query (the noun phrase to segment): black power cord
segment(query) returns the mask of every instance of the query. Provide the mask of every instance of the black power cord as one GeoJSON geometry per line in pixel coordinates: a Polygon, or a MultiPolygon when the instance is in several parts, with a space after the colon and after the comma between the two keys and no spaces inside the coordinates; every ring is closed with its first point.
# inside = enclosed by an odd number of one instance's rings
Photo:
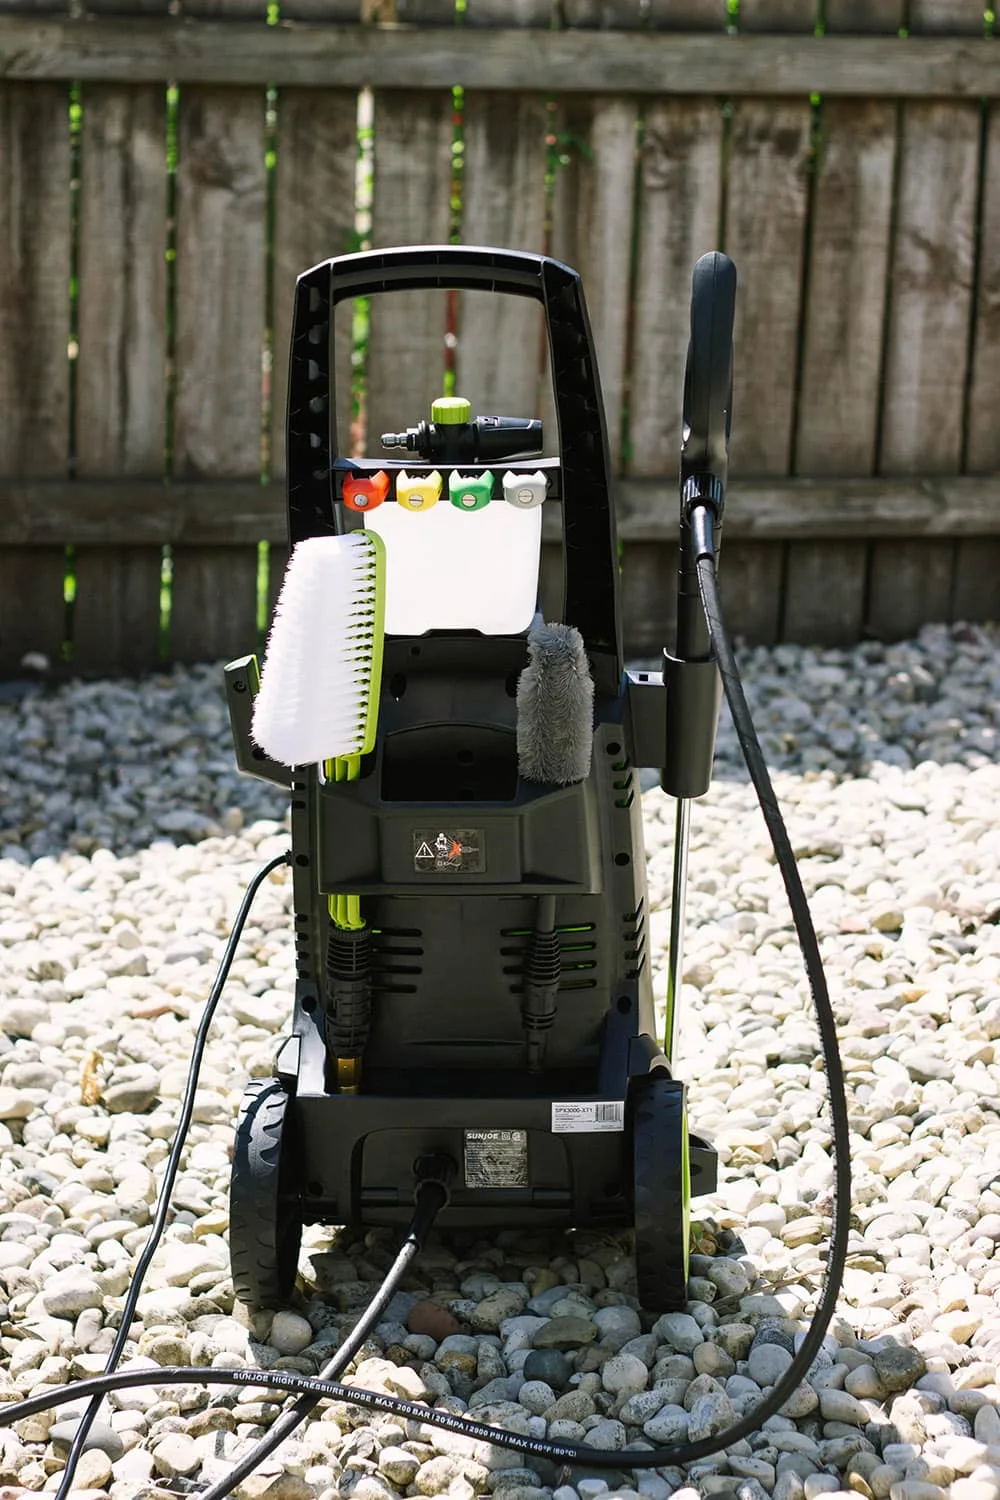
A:
{"type": "MultiPolygon", "coordinates": [[[[454,1174],[454,1163],[444,1157],[428,1157],[418,1161],[416,1167],[415,1210],[406,1239],[374,1298],[351,1332],[319,1374],[320,1381],[334,1381],[345,1371],[380,1318],[409,1266],[421,1248],[437,1214],[448,1201],[450,1182],[454,1174]]],[[[200,1500],[222,1500],[297,1428],[320,1402],[321,1395],[307,1392],[276,1420],[268,1432],[227,1474],[208,1489],[199,1492],[200,1500]]]]}
{"type": "MultiPolygon", "coordinates": [[[[130,1319],[125,1314],[105,1375],[0,1408],[0,1427],[82,1396],[93,1398],[89,1420],[109,1390],[137,1385],[191,1383],[264,1387],[300,1395],[295,1407],[281,1419],[282,1433],[272,1432],[223,1482],[203,1494],[203,1500],[220,1500],[323,1398],[352,1402],[539,1457],[577,1467],[646,1469],[689,1464],[726,1448],[754,1432],[784,1405],[806,1376],[819,1350],[836,1307],[847,1250],[851,1188],[849,1125],[835,1023],[815,931],[793,853],[745,697],[723,617],[715,570],[713,533],[716,517],[712,504],[698,502],[689,517],[699,590],[722,680],[745,761],[760,802],[788,898],[804,961],[816,1016],[827,1080],[834,1153],[834,1200],[830,1250],[818,1306],[804,1338],[787,1371],[758,1406],[725,1431],[698,1441],[648,1449],[605,1450],[514,1434],[434,1408],[288,1371],[225,1370],[164,1367],[153,1374],[147,1369],[111,1373],[124,1344],[130,1319]]],[[[365,1335],[357,1336],[362,1326],[370,1330],[418,1248],[418,1222],[426,1227],[446,1197],[447,1186],[431,1173],[436,1191],[425,1196],[418,1182],[416,1211],[408,1238],[369,1310],[326,1369],[345,1368],[365,1335]]],[[[222,968],[199,1032],[191,1071],[195,1079],[210,1015],[225,977],[222,968]]],[[[249,890],[238,920],[240,927],[260,881],[288,856],[284,855],[260,872],[249,890]]],[[[137,1289],[156,1245],[151,1239],[125,1307],[134,1311],[137,1289]]],[[[191,1114],[188,1110],[169,1160],[174,1164],[191,1114]]],[[[62,1500],[73,1478],[69,1462],[56,1500],[62,1500]]],[[[156,1224],[165,1218],[167,1191],[162,1191],[156,1224]]],[[[230,962],[240,928],[236,927],[226,952],[230,962]]],[[[194,1085],[190,1080],[185,1102],[193,1101],[194,1085]]],[[[82,1450],[82,1424],[73,1440],[82,1450]]]]}
{"type": "MultiPolygon", "coordinates": [[[[141,1287],[164,1230],[171,1196],[193,1112],[201,1067],[211,1025],[249,913],[260,886],[275,869],[291,862],[287,851],[268,862],[256,872],[245,893],[231,931],[198,1027],[175,1137],[167,1162],[150,1234],[139,1260],[122,1309],[119,1327],[105,1366],[105,1379],[113,1375],[126,1345],[141,1287]]],[[[100,1411],[101,1397],[95,1396],[76,1428],[55,1500],[68,1500],[77,1466],[93,1423],[100,1411]]]]}

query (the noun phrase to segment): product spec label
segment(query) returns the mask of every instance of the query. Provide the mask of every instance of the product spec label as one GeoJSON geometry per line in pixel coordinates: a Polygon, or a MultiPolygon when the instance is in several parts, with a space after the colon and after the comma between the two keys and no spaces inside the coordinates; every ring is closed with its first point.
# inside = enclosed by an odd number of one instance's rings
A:
{"type": "Polygon", "coordinates": [[[587,1102],[552,1102],[551,1129],[553,1133],[579,1133],[622,1132],[624,1128],[624,1101],[591,1101],[587,1102]]]}
{"type": "Polygon", "coordinates": [[[464,1171],[466,1188],[525,1187],[529,1185],[527,1131],[516,1129],[465,1129],[464,1134],[464,1171]]]}

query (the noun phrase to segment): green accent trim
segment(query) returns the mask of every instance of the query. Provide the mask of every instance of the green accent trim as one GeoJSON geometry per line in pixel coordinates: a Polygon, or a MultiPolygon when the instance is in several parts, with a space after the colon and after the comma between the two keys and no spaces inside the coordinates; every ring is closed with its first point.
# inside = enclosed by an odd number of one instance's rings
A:
{"type": "Polygon", "coordinates": [[[691,1192],[690,1153],[686,1099],[682,1104],[681,1156],[681,1196],[683,1261],[684,1277],[687,1282],[689,1272],[691,1221],[691,1192]]]}

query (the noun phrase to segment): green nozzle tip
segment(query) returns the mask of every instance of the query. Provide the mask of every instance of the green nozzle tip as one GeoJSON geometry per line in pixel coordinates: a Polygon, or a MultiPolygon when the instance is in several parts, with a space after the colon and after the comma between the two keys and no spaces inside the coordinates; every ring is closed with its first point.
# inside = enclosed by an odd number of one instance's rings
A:
{"type": "Polygon", "coordinates": [[[439,425],[460,425],[470,422],[472,409],[470,401],[462,397],[453,396],[437,398],[431,405],[431,421],[439,425]]]}

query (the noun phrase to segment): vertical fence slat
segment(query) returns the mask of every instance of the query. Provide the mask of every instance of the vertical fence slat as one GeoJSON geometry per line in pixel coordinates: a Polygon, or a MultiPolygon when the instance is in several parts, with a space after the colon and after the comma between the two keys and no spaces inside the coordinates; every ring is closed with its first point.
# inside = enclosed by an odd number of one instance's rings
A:
{"type": "MultiPolygon", "coordinates": [[[[29,477],[63,477],[67,474],[69,427],[70,150],[67,89],[60,85],[0,83],[0,474],[29,477]]],[[[35,650],[57,660],[65,635],[64,579],[66,554],[61,546],[0,549],[0,674],[16,672],[24,653],[35,650]]]]}
{"type": "MultiPolygon", "coordinates": [[[[374,191],[372,217],[372,245],[377,248],[394,245],[447,242],[449,236],[453,105],[450,91],[394,91],[374,95],[374,191]]],[[[443,391],[445,309],[443,293],[395,292],[372,298],[367,375],[367,452],[377,457],[380,432],[401,429],[428,416],[430,402],[443,391]]]]}
{"type": "Polygon", "coordinates": [[[903,25],[905,13],[902,0],[826,0],[825,11],[826,31],[830,34],[884,34],[896,32],[903,25]]]}
{"type": "Polygon", "coordinates": [[[982,35],[984,30],[984,13],[987,7],[982,0],[910,0],[909,25],[911,33],[959,35],[982,35]]]}
{"type": "MultiPolygon", "coordinates": [[[[545,249],[547,122],[546,104],[543,96],[472,92],[465,94],[462,238],[466,243],[504,246],[538,253],[545,249]]],[[[474,292],[459,293],[457,389],[471,400],[475,410],[530,416],[538,415],[543,321],[540,305],[520,299],[474,292]]]]}
{"type": "MultiPolygon", "coordinates": [[[[979,149],[979,106],[932,101],[911,101],[902,106],[896,242],[893,249],[890,314],[888,326],[881,459],[882,472],[955,473],[961,460],[964,380],[968,351],[979,149]]],[[[917,619],[947,618],[951,603],[954,542],[904,540],[873,545],[868,616],[869,629],[878,636],[902,636],[917,619]]]]}
{"type": "MultiPolygon", "coordinates": [[[[296,276],[325,258],[348,252],[353,246],[355,178],[357,147],[357,96],[353,91],[282,88],[278,98],[273,276],[274,333],[271,384],[271,443],[270,472],[274,478],[285,474],[285,439],[290,330],[296,276]]],[[[337,319],[335,386],[340,440],[344,451],[349,451],[352,398],[352,364],[349,319],[350,302],[337,319]]]]}
{"type": "Polygon", "coordinates": [[[722,30],[728,25],[728,12],[725,0],[650,0],[648,13],[651,29],[685,31],[722,30]]]}
{"type": "MultiPolygon", "coordinates": [[[[732,448],[734,468],[743,474],[788,474],[791,456],[804,238],[807,202],[807,170],[811,116],[808,102],[743,99],[734,103],[726,193],[725,248],[736,264],[741,284],[737,304],[734,410],[732,448]]],[[[753,640],[776,640],[780,619],[782,549],[780,545],[747,542],[727,547],[724,564],[732,627],[753,640]]]]}
{"type": "Polygon", "coordinates": [[[739,28],[741,32],[791,33],[809,33],[814,30],[817,18],[817,0],[740,0],[739,11],[739,28]]]}
{"type": "Polygon", "coordinates": [[[969,395],[967,465],[969,472],[983,474],[1000,469],[1000,409],[997,402],[1000,389],[1000,105],[994,103],[990,108],[982,173],[982,207],[979,250],[980,256],[975,319],[973,368],[969,395]]]}
{"type": "MultiPolygon", "coordinates": [[[[174,473],[188,478],[257,477],[261,470],[261,356],[265,301],[265,220],[264,99],[260,89],[192,87],[182,89],[179,108],[174,473]]],[[[256,644],[257,548],[177,546],[173,552],[171,650],[176,660],[215,659],[244,653],[256,644]]]]}
{"type": "MultiPolygon", "coordinates": [[[[875,101],[824,101],[815,183],[803,359],[796,444],[796,468],[799,473],[870,474],[874,471],[892,202],[896,109],[875,101]]],[[[856,639],[863,623],[868,550],[865,542],[823,543],[804,541],[789,544],[783,624],[784,636],[828,645],[856,639]]]]}
{"type": "MultiPolygon", "coordinates": [[[[82,477],[162,477],[164,470],[166,395],[166,248],[167,186],[165,152],[166,88],[93,85],[84,91],[79,266],[79,353],[77,369],[77,473],[82,477]]],[[[156,664],[159,644],[161,561],[160,547],[78,546],[74,619],[74,665],[83,672],[147,670],[156,664]]]]}
{"type": "Polygon", "coordinates": [[[582,276],[597,355],[613,465],[619,468],[629,310],[638,108],[635,99],[598,98],[562,103],[559,130],[570,154],[570,164],[558,169],[553,206],[552,254],[576,268],[582,276]]]}
{"type": "MultiPolygon", "coordinates": [[[[640,204],[633,316],[627,467],[636,476],[675,475],[679,464],[684,370],[690,325],[689,297],[692,269],[699,256],[717,247],[723,180],[721,107],[715,100],[660,99],[646,105],[640,163],[640,204]]],[[[658,638],[643,641],[650,648],[672,641],[675,629],[677,546],[673,543],[625,544],[623,562],[625,627],[628,640],[650,633],[658,638]]],[[[664,483],[663,514],[669,525],[677,514],[676,486],[669,480],[664,483]]]]}

